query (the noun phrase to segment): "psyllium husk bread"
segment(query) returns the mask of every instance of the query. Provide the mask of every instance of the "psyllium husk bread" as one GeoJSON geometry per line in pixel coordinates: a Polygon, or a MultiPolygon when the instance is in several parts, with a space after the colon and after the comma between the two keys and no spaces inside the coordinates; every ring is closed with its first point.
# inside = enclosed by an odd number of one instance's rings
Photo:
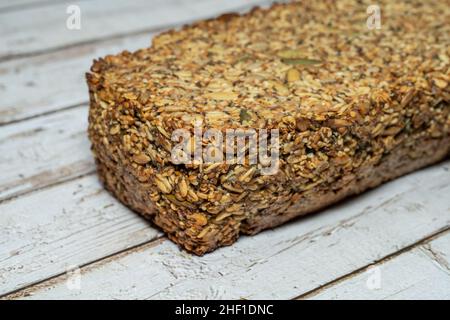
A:
{"type": "Polygon", "coordinates": [[[95,62],[87,76],[90,95],[89,133],[100,177],[106,188],[125,204],[155,223],[175,242],[187,250],[200,255],[236,241],[240,233],[253,234],[322,208],[338,201],[445,158],[450,153],[450,37],[450,13],[448,1],[378,1],[379,7],[368,10],[369,1],[309,1],[275,5],[268,9],[255,9],[243,16],[231,14],[164,33],[154,38],[151,48],[104,57],[95,62]],[[227,133],[240,131],[256,134],[257,148],[230,143],[227,133]],[[214,162],[204,156],[209,152],[216,157],[214,162]],[[264,136],[269,146],[265,149],[261,147],[264,136]],[[234,152],[244,157],[227,157],[234,152]],[[206,132],[219,134],[211,138],[206,132]]]}

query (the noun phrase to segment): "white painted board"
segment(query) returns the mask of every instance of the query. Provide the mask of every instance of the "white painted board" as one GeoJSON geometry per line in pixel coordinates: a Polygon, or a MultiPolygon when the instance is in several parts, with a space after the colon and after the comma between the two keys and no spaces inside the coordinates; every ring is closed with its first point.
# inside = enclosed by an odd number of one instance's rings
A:
{"type": "Polygon", "coordinates": [[[414,173],[324,211],[252,237],[244,237],[231,247],[223,248],[199,258],[182,252],[170,241],[162,241],[158,246],[150,245],[82,270],[82,290],[67,290],[64,278],[25,292],[33,298],[68,299],[86,298],[91,299],[104,298],[155,299],[159,298],[180,299],[242,298],[249,299],[288,299],[296,297],[356,270],[362,268],[434,234],[450,227],[450,204],[447,196],[450,191],[449,162],[414,173]]]}
{"type": "Polygon", "coordinates": [[[402,254],[381,264],[377,264],[364,272],[354,276],[331,287],[325,289],[310,297],[312,299],[374,299],[378,300],[385,299],[446,299],[450,299],[450,233],[447,233],[430,242],[417,247],[412,250],[402,254]]]}

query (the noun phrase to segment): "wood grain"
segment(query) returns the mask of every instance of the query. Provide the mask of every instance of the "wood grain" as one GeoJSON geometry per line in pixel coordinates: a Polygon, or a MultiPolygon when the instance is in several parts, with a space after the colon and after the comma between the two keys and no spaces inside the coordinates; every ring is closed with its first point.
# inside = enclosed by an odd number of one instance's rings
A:
{"type": "Polygon", "coordinates": [[[18,196],[27,192],[83,175],[94,172],[94,162],[90,150],[90,144],[87,137],[87,106],[84,106],[45,117],[41,117],[27,121],[4,127],[0,131],[0,162],[2,174],[0,176],[0,201],[6,199],[18,196]]]}
{"type": "Polygon", "coordinates": [[[197,299],[225,298],[268,299],[293,298],[353,271],[373,263],[424,238],[450,227],[450,203],[445,200],[450,190],[449,162],[414,173],[324,211],[318,215],[306,217],[271,231],[264,232],[254,237],[244,237],[231,247],[224,248],[200,258],[179,251],[175,245],[166,240],[157,246],[144,246],[130,252],[90,266],[82,270],[82,290],[68,290],[63,277],[19,293],[18,298],[31,294],[31,298],[69,299],[82,298],[127,298],[150,299],[164,298],[197,299]]]}
{"type": "Polygon", "coordinates": [[[226,12],[247,9],[257,4],[266,4],[270,1],[254,0],[198,0],[194,1],[186,0],[130,0],[126,1],[118,0],[100,0],[96,1],[74,1],[69,4],[79,6],[81,13],[81,30],[71,30],[66,27],[66,21],[69,16],[66,12],[68,3],[56,3],[56,5],[31,7],[23,10],[0,13],[0,59],[10,59],[26,55],[43,53],[49,50],[54,50],[107,38],[122,36],[132,33],[184,24],[195,20],[202,19],[226,12]]]}
{"type": "Polygon", "coordinates": [[[269,0],[140,0],[122,1],[118,0],[74,1],[30,0],[0,1],[0,212],[0,296],[9,294],[6,298],[56,299],[99,298],[180,299],[243,298],[248,299],[293,298],[311,291],[314,299],[354,299],[450,298],[450,237],[447,231],[450,227],[450,161],[409,175],[323,211],[253,237],[242,237],[236,244],[200,258],[181,251],[157,230],[109,195],[98,183],[86,134],[87,120],[87,92],[84,76],[94,58],[126,49],[131,50],[148,46],[153,35],[163,29],[230,11],[245,10],[256,4],[269,4],[269,0]],[[69,3],[79,5],[82,11],[82,29],[70,31],[66,28],[66,8],[69,3]],[[66,284],[67,269],[81,267],[81,289],[69,290],[66,284]],[[381,269],[381,288],[371,291],[366,284],[373,263],[381,269]]]}
{"type": "MultiPolygon", "coordinates": [[[[27,8],[31,6],[40,6],[51,5],[57,3],[57,1],[53,0],[13,0],[15,1],[7,0],[0,0],[0,12],[15,10],[22,10],[27,8]]],[[[61,2],[61,0],[58,1],[61,2]]]]}
{"type": "Polygon", "coordinates": [[[9,61],[0,64],[0,91],[2,98],[0,102],[0,125],[17,121],[86,103],[88,102],[88,91],[84,74],[89,70],[93,60],[108,54],[115,54],[125,50],[132,51],[149,46],[153,33],[145,33],[145,34],[116,39],[93,44],[87,44],[52,53],[9,61]],[[19,91],[26,94],[18,94],[19,91]]]}
{"type": "Polygon", "coordinates": [[[64,272],[72,266],[80,266],[126,249],[149,241],[161,235],[157,230],[153,228],[144,220],[123,206],[107,193],[99,183],[93,174],[67,183],[35,192],[19,198],[0,204],[0,224],[2,229],[0,239],[0,295],[40,281],[64,272]]]}
{"type": "Polygon", "coordinates": [[[311,299],[375,299],[379,300],[384,299],[450,299],[450,233],[447,232],[436,239],[415,248],[394,258],[373,266],[361,273],[326,289],[322,290],[316,294],[309,297],[311,299]]]}

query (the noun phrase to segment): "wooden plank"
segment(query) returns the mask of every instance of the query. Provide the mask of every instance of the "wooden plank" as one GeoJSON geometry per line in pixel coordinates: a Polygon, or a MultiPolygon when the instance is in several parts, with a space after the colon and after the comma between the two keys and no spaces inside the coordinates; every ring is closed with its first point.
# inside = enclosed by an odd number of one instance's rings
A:
{"type": "Polygon", "coordinates": [[[60,299],[99,298],[155,299],[159,298],[198,299],[225,298],[268,299],[293,298],[381,259],[442,230],[450,227],[450,211],[448,197],[450,190],[450,160],[442,164],[414,173],[324,211],[318,215],[309,216],[271,231],[267,231],[253,237],[243,237],[233,246],[221,249],[202,257],[196,257],[179,251],[175,245],[166,240],[157,246],[144,246],[128,253],[99,262],[81,270],[81,286],[79,290],[70,290],[66,285],[65,276],[21,292],[16,297],[60,299]]]}
{"type": "Polygon", "coordinates": [[[53,50],[106,38],[114,37],[174,25],[178,25],[209,17],[225,12],[239,10],[263,3],[268,3],[267,0],[156,0],[150,1],[146,0],[99,0],[95,1],[74,1],[69,4],[79,6],[81,13],[81,30],[71,30],[66,27],[66,20],[70,17],[66,12],[68,3],[60,3],[50,6],[33,7],[18,11],[0,13],[0,59],[8,59],[24,55],[41,53],[47,50],[53,50]]]}
{"type": "Polygon", "coordinates": [[[40,117],[27,121],[3,127],[0,131],[0,166],[2,172],[0,176],[0,201],[9,198],[40,188],[89,173],[94,171],[93,157],[90,151],[90,144],[87,137],[87,107],[84,106],[44,117],[40,117]]]}
{"type": "Polygon", "coordinates": [[[145,221],[119,203],[102,188],[94,174],[68,183],[43,190],[0,204],[0,223],[2,230],[0,236],[0,295],[61,273],[72,266],[80,266],[156,238],[161,235],[145,221]]]}
{"type": "Polygon", "coordinates": [[[15,1],[7,0],[0,0],[0,11],[13,10],[18,10],[26,8],[30,6],[39,6],[53,4],[58,2],[62,2],[62,0],[13,0],[15,1]]]}
{"type": "Polygon", "coordinates": [[[0,124],[10,123],[53,111],[88,102],[88,91],[85,79],[85,74],[90,68],[93,59],[125,50],[133,51],[150,45],[152,33],[145,34],[116,39],[93,44],[88,44],[34,57],[19,59],[5,62],[0,65],[0,91],[2,98],[0,102],[0,124]]]}
{"type": "Polygon", "coordinates": [[[408,299],[450,299],[450,233],[447,233],[428,243],[417,247],[392,259],[385,261],[370,268],[364,272],[360,273],[333,286],[320,291],[316,294],[309,297],[311,299],[316,299],[320,300],[327,299],[408,299]]]}

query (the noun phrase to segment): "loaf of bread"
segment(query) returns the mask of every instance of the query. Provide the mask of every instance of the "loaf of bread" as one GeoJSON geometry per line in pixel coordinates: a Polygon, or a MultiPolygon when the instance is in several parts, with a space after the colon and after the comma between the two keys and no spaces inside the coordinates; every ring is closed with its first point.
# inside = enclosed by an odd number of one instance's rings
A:
{"type": "Polygon", "coordinates": [[[96,60],[87,76],[90,96],[89,133],[100,177],[106,188],[125,204],[157,225],[175,242],[187,250],[200,255],[236,241],[240,234],[252,234],[281,224],[295,217],[316,211],[349,196],[377,186],[382,183],[441,160],[450,153],[450,25],[448,1],[377,1],[379,8],[369,8],[369,1],[325,1],[305,1],[274,5],[265,9],[257,8],[244,15],[230,14],[164,33],[154,38],[151,47],[133,52],[124,52],[96,60]],[[229,132],[249,134],[243,145],[235,144],[228,139],[229,132]],[[257,142],[256,149],[251,147],[250,141],[257,142]]]}

